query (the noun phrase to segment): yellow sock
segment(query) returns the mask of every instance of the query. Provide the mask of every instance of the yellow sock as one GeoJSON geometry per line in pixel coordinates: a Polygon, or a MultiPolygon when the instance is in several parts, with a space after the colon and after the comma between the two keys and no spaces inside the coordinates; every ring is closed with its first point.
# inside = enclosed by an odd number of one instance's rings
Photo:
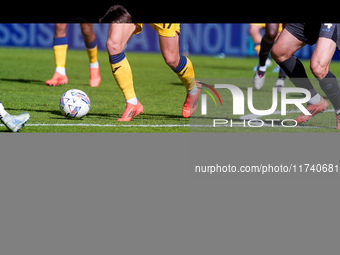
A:
{"type": "Polygon", "coordinates": [[[93,42],[87,43],[85,42],[87,52],[89,59],[90,64],[93,64],[97,62],[97,43],[95,39],[93,42]]]}
{"type": "Polygon", "coordinates": [[[55,38],[54,37],[53,46],[55,59],[56,67],[61,67],[65,68],[66,64],[66,57],[68,45],[68,41],[66,35],[65,37],[55,38]]]}
{"type": "Polygon", "coordinates": [[[97,46],[91,49],[87,49],[87,53],[89,58],[89,62],[92,64],[97,62],[97,46]]]}
{"type": "Polygon", "coordinates": [[[195,80],[195,76],[194,69],[192,63],[188,57],[181,55],[180,61],[178,66],[174,69],[173,69],[180,79],[185,86],[188,92],[195,88],[196,84],[195,80]]]}
{"type": "Polygon", "coordinates": [[[254,48],[257,53],[258,56],[261,48],[260,42],[259,44],[255,44],[254,48]]]}
{"type": "Polygon", "coordinates": [[[124,52],[121,53],[116,55],[109,56],[109,58],[113,75],[126,100],[136,97],[135,90],[134,92],[133,79],[132,72],[128,61],[126,57],[124,52]]]}
{"type": "Polygon", "coordinates": [[[56,67],[65,67],[66,65],[66,58],[68,45],[56,45],[53,47],[54,51],[56,67]]]}

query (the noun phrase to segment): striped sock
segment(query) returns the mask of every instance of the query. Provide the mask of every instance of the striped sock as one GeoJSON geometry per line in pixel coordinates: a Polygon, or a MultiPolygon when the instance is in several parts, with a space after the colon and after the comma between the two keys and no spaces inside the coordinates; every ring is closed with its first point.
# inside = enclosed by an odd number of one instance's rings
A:
{"type": "Polygon", "coordinates": [[[94,41],[87,43],[86,41],[85,44],[86,48],[89,59],[90,65],[90,67],[98,67],[99,65],[97,59],[97,52],[98,52],[97,48],[97,44],[96,39],[94,41]]]}
{"type": "Polygon", "coordinates": [[[131,68],[127,59],[125,55],[124,51],[118,54],[109,56],[109,61],[111,65],[111,69],[114,77],[125,98],[126,101],[136,97],[133,84],[133,78],[131,68]]]}
{"type": "Polygon", "coordinates": [[[175,69],[172,70],[176,73],[182,72],[181,71],[183,70],[187,63],[187,57],[183,55],[180,56],[180,61],[178,65],[175,69]]]}
{"type": "Polygon", "coordinates": [[[195,88],[196,88],[195,75],[192,63],[188,57],[181,55],[180,57],[180,61],[178,65],[173,71],[177,74],[179,78],[185,86],[188,92],[188,93],[195,88]]]}
{"type": "Polygon", "coordinates": [[[120,53],[115,55],[110,55],[109,58],[109,62],[112,64],[116,64],[120,62],[124,59],[126,58],[124,51],[120,53]]]}
{"type": "Polygon", "coordinates": [[[60,37],[58,38],[54,37],[53,46],[60,45],[67,45],[68,43],[67,37],[66,36],[64,37],[60,37]]]}
{"type": "Polygon", "coordinates": [[[68,45],[68,41],[66,35],[65,37],[55,38],[54,37],[53,45],[55,60],[56,67],[56,71],[57,71],[63,75],[67,74],[66,73],[65,69],[66,63],[66,58],[68,45]]]}

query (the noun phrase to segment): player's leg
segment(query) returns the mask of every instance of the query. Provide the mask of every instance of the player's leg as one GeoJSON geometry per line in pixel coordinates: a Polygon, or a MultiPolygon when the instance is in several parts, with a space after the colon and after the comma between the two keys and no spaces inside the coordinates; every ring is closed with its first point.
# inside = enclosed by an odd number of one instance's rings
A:
{"type": "MultiPolygon", "coordinates": [[[[283,69],[278,65],[274,70],[277,68],[279,69],[279,72],[277,81],[276,81],[275,85],[277,88],[279,93],[280,93],[282,88],[284,87],[285,83],[285,79],[287,76],[283,69]]],[[[287,24],[288,23],[280,23],[279,28],[277,35],[277,39],[287,24]]]]}
{"type": "Polygon", "coordinates": [[[284,87],[285,83],[285,79],[287,75],[286,74],[283,69],[278,66],[279,68],[279,73],[278,78],[275,84],[276,88],[277,88],[279,93],[280,93],[282,88],[284,87]]]}
{"type": "Polygon", "coordinates": [[[195,84],[194,80],[195,78],[194,69],[190,59],[185,56],[179,54],[179,35],[176,33],[174,37],[159,36],[159,40],[161,52],[164,59],[167,65],[177,74],[179,78],[185,86],[188,92],[188,93],[195,88],[195,84]]]}
{"type": "Polygon", "coordinates": [[[175,33],[175,36],[171,37],[167,36],[159,36],[159,39],[161,51],[163,57],[168,66],[174,71],[185,86],[187,91],[187,96],[182,110],[182,114],[185,118],[189,117],[193,114],[197,107],[197,102],[200,91],[196,84],[195,77],[194,69],[192,63],[188,57],[179,54],[179,37],[178,33],[175,33]]]}
{"type": "Polygon", "coordinates": [[[269,56],[271,48],[272,48],[279,29],[279,23],[266,23],[265,32],[265,33],[261,41],[261,43],[259,55],[259,64],[256,71],[253,79],[253,83],[254,87],[258,90],[261,89],[264,84],[265,79],[265,75],[267,66],[266,67],[266,62],[269,56]]]}
{"type": "Polygon", "coordinates": [[[25,125],[25,123],[29,120],[30,116],[29,114],[25,112],[20,115],[10,115],[5,109],[3,105],[0,100],[0,119],[1,121],[10,131],[15,132],[20,132],[25,125]]]}
{"type": "Polygon", "coordinates": [[[68,83],[68,79],[66,75],[66,68],[65,70],[66,63],[66,59],[68,44],[66,33],[67,24],[62,24],[58,23],[60,24],[55,24],[55,31],[54,36],[53,47],[55,59],[55,63],[56,67],[55,72],[52,78],[51,79],[46,81],[46,85],[55,86],[68,83]]]}
{"type": "Polygon", "coordinates": [[[275,43],[271,51],[271,55],[276,62],[284,71],[290,79],[294,84],[295,86],[305,88],[310,91],[313,97],[317,93],[316,91],[310,82],[308,78],[304,67],[300,60],[294,55],[296,51],[306,45],[306,44],[293,35],[288,30],[284,29],[275,43]]]}
{"type": "Polygon", "coordinates": [[[107,49],[109,56],[109,60],[111,65],[111,69],[114,77],[126,100],[126,108],[121,118],[118,119],[118,121],[130,121],[134,117],[143,112],[143,107],[138,101],[135,92],[133,84],[133,78],[131,68],[127,59],[124,52],[124,48],[127,42],[136,29],[136,24],[128,23],[111,23],[109,27],[108,38],[106,44],[107,49]]]}
{"type": "MultiPolygon", "coordinates": [[[[340,116],[340,91],[339,84],[336,77],[329,69],[330,64],[333,56],[336,49],[336,43],[331,39],[323,37],[320,37],[317,42],[311,58],[310,68],[316,78],[318,79],[320,86],[333,106],[338,120],[338,116],[340,116]]],[[[337,129],[340,129],[340,124],[338,121],[337,129]]]]}
{"type": "Polygon", "coordinates": [[[99,86],[101,80],[99,68],[99,65],[97,57],[97,47],[96,36],[91,23],[82,23],[81,25],[80,23],[81,29],[82,35],[83,35],[86,48],[89,59],[90,77],[89,83],[91,87],[95,87],[99,86]]]}
{"type": "Polygon", "coordinates": [[[265,67],[266,61],[269,56],[271,48],[272,48],[276,37],[278,33],[279,25],[279,23],[266,23],[265,32],[264,36],[262,37],[261,44],[261,49],[259,53],[259,66],[261,67],[265,67]]]}
{"type": "Polygon", "coordinates": [[[320,37],[317,42],[314,49],[311,59],[310,66],[312,72],[317,79],[322,79],[326,77],[329,72],[329,67],[333,56],[336,49],[336,43],[332,40],[327,38],[321,37],[320,37]]]}
{"type": "MultiPolygon", "coordinates": [[[[301,39],[299,39],[286,29],[284,29],[277,40],[272,49],[271,54],[273,58],[284,71],[290,79],[295,86],[307,89],[311,94],[311,98],[308,102],[307,110],[313,115],[306,115],[302,114],[295,120],[299,123],[308,121],[310,118],[323,111],[328,107],[328,102],[321,97],[315,89],[308,78],[304,67],[300,60],[294,55],[296,51],[306,45],[301,39]]],[[[291,30],[293,33],[295,31],[291,30]]]]}
{"type": "Polygon", "coordinates": [[[59,23],[55,24],[55,30],[53,46],[55,57],[57,71],[62,74],[65,74],[66,58],[67,53],[68,43],[66,32],[67,24],[63,23],[59,23]]]}
{"type": "Polygon", "coordinates": [[[249,29],[248,31],[253,41],[254,45],[254,50],[259,54],[261,46],[260,46],[262,38],[262,36],[260,32],[263,27],[262,23],[252,23],[249,25],[249,29]]]}

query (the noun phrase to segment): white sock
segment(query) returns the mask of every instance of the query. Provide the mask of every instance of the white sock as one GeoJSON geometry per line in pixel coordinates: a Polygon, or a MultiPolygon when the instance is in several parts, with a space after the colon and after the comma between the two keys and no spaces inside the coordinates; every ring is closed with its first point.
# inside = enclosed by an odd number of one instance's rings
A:
{"type": "Polygon", "coordinates": [[[92,68],[98,68],[99,66],[99,64],[97,60],[95,63],[89,63],[89,67],[92,68]]]}
{"type": "Polygon", "coordinates": [[[134,105],[137,105],[138,101],[136,97],[126,100],[126,102],[134,105]]]}
{"type": "Polygon", "coordinates": [[[61,74],[62,75],[66,75],[66,71],[65,67],[56,67],[55,71],[61,74]]]}
{"type": "Polygon", "coordinates": [[[335,111],[336,114],[340,114],[340,109],[336,110],[335,111]]]}
{"type": "Polygon", "coordinates": [[[321,100],[321,96],[318,94],[317,94],[311,98],[308,102],[310,104],[316,104],[320,102],[321,100]]]}
{"type": "Polygon", "coordinates": [[[193,89],[190,91],[189,92],[190,95],[195,95],[197,93],[198,89],[197,85],[195,85],[194,89],[193,89]]]}
{"type": "Polygon", "coordinates": [[[4,108],[3,104],[0,102],[0,119],[2,119],[7,113],[7,112],[4,108]]]}
{"type": "Polygon", "coordinates": [[[266,70],[267,66],[259,66],[258,70],[262,72],[266,72],[266,70]]]}

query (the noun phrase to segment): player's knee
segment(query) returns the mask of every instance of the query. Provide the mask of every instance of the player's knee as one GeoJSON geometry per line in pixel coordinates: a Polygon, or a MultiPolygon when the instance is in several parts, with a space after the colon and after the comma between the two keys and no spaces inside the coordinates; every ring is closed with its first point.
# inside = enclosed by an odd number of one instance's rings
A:
{"type": "Polygon", "coordinates": [[[88,37],[92,36],[94,33],[92,26],[91,27],[89,26],[86,26],[82,27],[82,34],[85,38],[88,37]]]}
{"type": "Polygon", "coordinates": [[[259,32],[259,28],[258,30],[257,26],[251,26],[253,25],[249,26],[249,30],[248,31],[250,35],[251,35],[255,34],[259,32]]]}
{"type": "Polygon", "coordinates": [[[319,79],[323,79],[327,74],[329,70],[329,66],[327,65],[321,65],[321,63],[317,62],[311,62],[310,67],[311,70],[314,76],[319,79]]]}
{"type": "Polygon", "coordinates": [[[266,33],[265,35],[265,39],[269,42],[274,42],[274,41],[276,37],[276,33],[272,32],[273,33],[266,33]]]}
{"type": "Polygon", "coordinates": [[[55,31],[54,36],[57,38],[64,37],[66,36],[66,32],[67,24],[59,23],[60,24],[56,24],[55,27],[55,31]]]}
{"type": "Polygon", "coordinates": [[[177,67],[179,63],[180,57],[178,56],[174,56],[170,54],[166,54],[163,56],[166,63],[169,67],[173,69],[177,67]]]}
{"type": "Polygon", "coordinates": [[[270,42],[273,42],[275,39],[277,35],[277,30],[270,29],[270,30],[266,32],[265,37],[266,40],[270,42]]]}
{"type": "Polygon", "coordinates": [[[113,55],[121,53],[124,49],[124,46],[122,44],[118,43],[113,40],[109,38],[106,42],[106,47],[109,54],[109,55],[113,55]]]}
{"type": "Polygon", "coordinates": [[[276,61],[274,62],[280,63],[284,61],[286,57],[285,56],[283,52],[282,52],[280,48],[276,47],[275,48],[275,43],[271,51],[271,54],[272,58],[276,61]]]}

